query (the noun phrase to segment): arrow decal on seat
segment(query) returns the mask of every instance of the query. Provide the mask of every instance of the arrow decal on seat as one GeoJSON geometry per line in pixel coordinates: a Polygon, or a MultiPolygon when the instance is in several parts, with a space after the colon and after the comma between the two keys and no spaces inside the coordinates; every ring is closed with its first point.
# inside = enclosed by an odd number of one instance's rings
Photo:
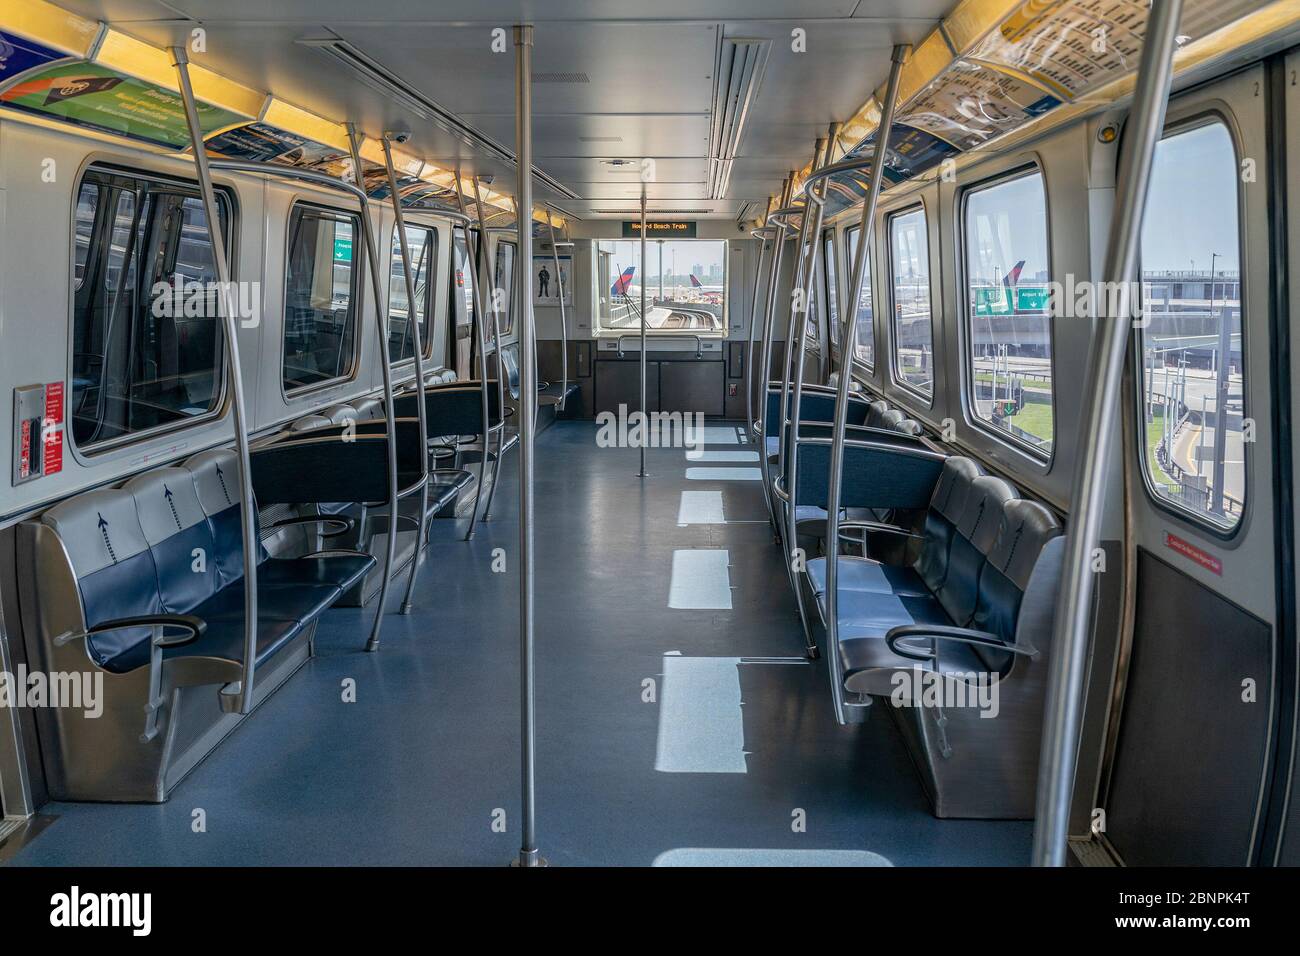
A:
{"type": "Polygon", "coordinates": [[[108,533],[108,523],[104,518],[101,513],[97,512],[98,522],[98,526],[101,532],[105,545],[114,564],[119,563],[108,533]]]}
{"type": "Polygon", "coordinates": [[[177,526],[178,530],[184,530],[173,500],[173,494],[165,483],[164,485],[164,495],[167,501],[174,519],[177,526]]]}

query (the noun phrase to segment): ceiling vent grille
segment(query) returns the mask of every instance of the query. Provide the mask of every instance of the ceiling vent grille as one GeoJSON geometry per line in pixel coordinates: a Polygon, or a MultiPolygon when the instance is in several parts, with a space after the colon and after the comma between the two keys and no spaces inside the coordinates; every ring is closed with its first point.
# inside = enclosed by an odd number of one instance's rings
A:
{"type": "MultiPolygon", "coordinates": [[[[714,211],[710,208],[660,209],[647,208],[647,216],[709,215],[714,211]]],[[[640,216],[640,207],[626,209],[591,209],[594,214],[629,215],[640,216]]]]}
{"type": "Polygon", "coordinates": [[[590,84],[590,77],[584,72],[541,72],[530,74],[533,84],[590,84]]]}
{"type": "MultiPolygon", "coordinates": [[[[312,48],[344,65],[365,84],[411,112],[464,142],[476,150],[511,166],[518,166],[512,150],[461,120],[438,103],[422,93],[350,43],[336,37],[298,39],[299,44],[312,48]]],[[[534,166],[533,177],[547,189],[570,200],[579,199],[577,194],[534,166]]]]}
{"type": "Polygon", "coordinates": [[[724,38],[719,41],[710,129],[710,144],[709,197],[716,200],[724,199],[728,190],[732,166],[742,140],[746,122],[750,115],[768,59],[770,40],[724,38]]]}

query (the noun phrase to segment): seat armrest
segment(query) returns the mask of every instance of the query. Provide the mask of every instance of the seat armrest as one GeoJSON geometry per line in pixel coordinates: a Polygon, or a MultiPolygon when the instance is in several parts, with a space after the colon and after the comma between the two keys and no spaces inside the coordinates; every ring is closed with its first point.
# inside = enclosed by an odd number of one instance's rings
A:
{"type": "Polygon", "coordinates": [[[54,638],[54,646],[61,646],[75,640],[87,638],[94,635],[132,627],[150,627],[165,628],[172,627],[184,629],[187,633],[170,637],[160,633],[153,638],[153,645],[159,647],[177,647],[192,643],[206,632],[206,622],[197,616],[181,614],[153,614],[119,618],[99,623],[80,632],[67,632],[54,638]]]}
{"type": "Polygon", "coordinates": [[[884,637],[890,650],[899,656],[920,661],[934,660],[937,656],[937,642],[941,640],[972,645],[987,646],[999,651],[1032,658],[1038,652],[1030,647],[1009,643],[992,633],[969,628],[941,625],[902,625],[891,629],[884,637]],[[908,640],[926,640],[932,642],[928,651],[904,644],[908,640]]]}
{"type": "Polygon", "coordinates": [[[294,516],[274,522],[270,527],[277,528],[306,524],[331,524],[336,526],[336,530],[321,533],[323,538],[331,538],[345,534],[354,529],[356,520],[346,516],[318,515],[305,515],[303,516],[294,516]]]}
{"type": "MultiPolygon", "coordinates": [[[[924,535],[902,527],[881,522],[864,519],[852,519],[839,522],[842,539],[844,530],[889,534],[913,540],[924,541],[924,535]]],[[[856,539],[850,538],[846,539],[856,543],[856,539]]]]}

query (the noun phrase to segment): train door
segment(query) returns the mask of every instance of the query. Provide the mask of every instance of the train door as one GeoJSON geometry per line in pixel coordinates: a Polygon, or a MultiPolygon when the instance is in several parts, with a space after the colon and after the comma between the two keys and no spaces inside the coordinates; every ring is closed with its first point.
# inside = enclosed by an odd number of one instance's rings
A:
{"type": "Polygon", "coordinates": [[[1269,69],[1259,65],[1171,99],[1164,137],[1157,148],[1139,254],[1145,305],[1130,346],[1131,380],[1124,413],[1132,417],[1125,472],[1136,587],[1130,589],[1127,619],[1132,622],[1114,688],[1111,731],[1095,827],[1124,864],[1243,865],[1257,861],[1277,738],[1278,705],[1293,679],[1279,672],[1282,634],[1279,624],[1276,467],[1280,450],[1275,414],[1291,402],[1275,372],[1270,212],[1269,69]]]}

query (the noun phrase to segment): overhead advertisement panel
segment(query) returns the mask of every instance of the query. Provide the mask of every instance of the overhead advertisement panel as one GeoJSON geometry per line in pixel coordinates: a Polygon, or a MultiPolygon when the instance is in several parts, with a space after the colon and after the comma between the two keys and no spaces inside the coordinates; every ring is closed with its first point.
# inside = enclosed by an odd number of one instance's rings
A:
{"type": "MultiPolygon", "coordinates": [[[[155,144],[179,149],[188,146],[190,142],[182,100],[178,94],[91,63],[75,62],[52,65],[29,73],[0,94],[0,103],[38,115],[64,119],[88,127],[155,144]]],[[[247,117],[199,102],[197,108],[200,125],[206,134],[247,121],[247,117]]]]}
{"type": "Polygon", "coordinates": [[[59,51],[5,32],[0,32],[0,87],[22,74],[34,69],[48,65],[58,60],[67,59],[67,55],[59,51]]]}
{"type": "Polygon", "coordinates": [[[261,123],[254,123],[222,132],[206,141],[206,147],[209,153],[233,159],[261,162],[273,162],[298,167],[314,168],[347,158],[347,153],[334,147],[312,141],[302,136],[261,123]]]}

